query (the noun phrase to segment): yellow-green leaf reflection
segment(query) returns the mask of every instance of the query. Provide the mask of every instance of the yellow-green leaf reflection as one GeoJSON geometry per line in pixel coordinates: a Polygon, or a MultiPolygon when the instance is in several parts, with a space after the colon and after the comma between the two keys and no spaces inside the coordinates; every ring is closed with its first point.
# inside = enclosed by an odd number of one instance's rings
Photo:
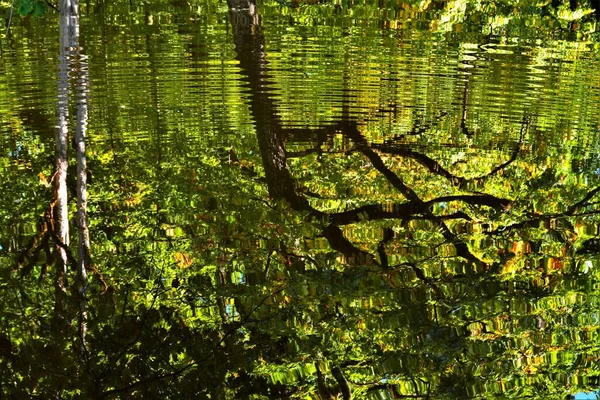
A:
{"type": "Polygon", "coordinates": [[[600,207],[599,115],[600,63],[595,2],[529,1],[287,1],[159,2],[124,1],[81,3],[78,46],[60,46],[58,24],[42,2],[17,2],[10,30],[1,32],[0,81],[0,398],[196,399],[382,399],[403,398],[556,399],[600,388],[600,207]],[[76,133],[82,104],[87,104],[87,217],[91,247],[86,286],[82,281],[77,197],[79,160],[70,147],[67,186],[70,241],[57,237],[56,125],[76,133]],[[55,67],[69,75],[58,81],[55,67]],[[64,252],[67,270],[59,269],[64,252]]]}

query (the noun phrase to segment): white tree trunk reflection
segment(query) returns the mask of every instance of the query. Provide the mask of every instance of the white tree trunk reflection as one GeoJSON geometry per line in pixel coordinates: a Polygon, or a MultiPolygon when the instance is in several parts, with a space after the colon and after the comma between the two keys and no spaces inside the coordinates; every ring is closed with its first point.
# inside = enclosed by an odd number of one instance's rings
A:
{"type": "Polygon", "coordinates": [[[57,153],[55,183],[55,227],[58,257],[57,264],[56,295],[57,293],[56,307],[60,314],[65,310],[67,265],[75,262],[77,270],[77,291],[79,298],[79,333],[82,349],[86,354],[87,308],[86,296],[87,286],[87,271],[89,263],[90,245],[87,221],[87,169],[85,139],[87,131],[87,98],[89,90],[89,84],[87,60],[81,53],[79,45],[79,0],[60,0],[60,45],[56,147],[57,153]],[[68,120],[68,113],[70,93],[69,78],[76,80],[73,91],[76,108],[76,118],[75,141],[77,165],[77,224],[79,228],[79,242],[78,261],[70,259],[68,251],[69,236],[67,178],[69,133],[68,120]]]}
{"type": "Polygon", "coordinates": [[[68,259],[66,246],[69,246],[68,199],[67,184],[68,152],[68,120],[69,92],[68,74],[70,54],[72,46],[71,27],[71,19],[69,15],[69,0],[61,2],[61,9],[59,26],[60,30],[59,61],[57,111],[56,152],[55,193],[54,226],[56,245],[56,249],[58,256],[56,262],[56,294],[55,311],[63,317],[65,309],[68,259]]]}

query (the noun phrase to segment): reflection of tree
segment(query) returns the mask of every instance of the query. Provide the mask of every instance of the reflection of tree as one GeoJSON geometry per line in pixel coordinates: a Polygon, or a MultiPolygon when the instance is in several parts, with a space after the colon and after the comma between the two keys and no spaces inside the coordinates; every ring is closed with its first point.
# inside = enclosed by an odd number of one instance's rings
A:
{"type": "Polygon", "coordinates": [[[80,51],[79,40],[79,2],[74,2],[71,6],[71,16],[76,33],[71,47],[75,50],[74,57],[77,63],[75,70],[75,82],[76,125],[75,138],[77,169],[77,223],[79,234],[77,273],[77,278],[79,302],[79,334],[85,357],[89,356],[86,346],[87,322],[88,315],[87,304],[88,271],[90,267],[90,241],[87,217],[87,204],[88,200],[87,185],[87,176],[86,141],[88,118],[88,107],[89,83],[87,59],[80,51]]]}
{"type": "MultiPolygon", "coordinates": [[[[449,221],[460,219],[471,222],[468,209],[501,213],[513,206],[513,201],[487,193],[464,191],[492,179],[517,162],[523,139],[531,122],[526,115],[522,121],[519,141],[507,160],[478,177],[466,178],[451,172],[433,158],[392,140],[380,144],[367,142],[356,121],[346,118],[334,125],[317,129],[296,130],[283,128],[269,90],[264,38],[254,2],[229,0],[229,4],[240,68],[247,77],[251,93],[250,107],[254,120],[270,197],[276,200],[285,200],[294,210],[305,213],[324,224],[321,234],[328,242],[330,247],[343,255],[347,267],[375,267],[401,276],[409,270],[421,283],[424,297],[429,297],[437,304],[431,307],[423,304],[422,315],[433,315],[411,328],[428,338],[434,350],[424,349],[424,354],[411,354],[411,350],[395,350],[381,354],[374,348],[369,360],[354,366],[350,358],[338,366],[332,358],[330,373],[342,398],[350,398],[350,382],[358,388],[366,387],[368,392],[383,390],[395,398],[403,398],[395,384],[381,382],[388,376],[402,377],[413,381],[416,394],[407,397],[430,397],[433,383],[437,385],[436,391],[461,397],[470,395],[466,388],[476,384],[477,374],[471,364],[503,363],[502,354],[472,357],[466,355],[470,335],[490,335],[489,318],[511,318],[510,304],[506,303],[506,309],[483,320],[460,311],[481,294],[476,290],[484,290],[491,299],[502,298],[504,284],[496,273],[513,256],[499,251],[495,260],[490,261],[475,254],[463,236],[454,231],[449,221]],[[324,212],[312,206],[306,191],[295,179],[288,165],[288,157],[300,158],[315,153],[322,155],[320,148],[291,152],[286,151],[286,139],[295,136],[324,138],[335,133],[340,134],[353,142],[352,152],[360,153],[406,201],[398,203],[374,203],[338,212],[324,212]],[[403,222],[415,220],[428,221],[443,240],[434,242],[435,246],[451,244],[458,259],[466,261],[465,273],[456,273],[453,278],[433,277],[421,264],[431,266],[443,260],[435,255],[391,266],[387,247],[396,240],[394,230],[388,226],[383,233],[374,252],[366,250],[347,238],[342,228],[350,224],[397,220],[403,222]],[[414,160],[429,172],[461,192],[426,200],[383,160],[390,157],[414,160]],[[391,367],[393,372],[382,374],[373,382],[353,381],[345,375],[359,376],[378,363],[399,365],[410,357],[419,358],[422,365],[417,368],[391,367]],[[454,212],[441,214],[434,211],[438,204],[457,203],[462,209],[454,212]],[[426,369],[449,368],[465,368],[459,372],[442,374],[437,379],[426,369]],[[471,295],[451,294],[451,287],[467,285],[471,279],[472,289],[463,289],[471,295]],[[445,349],[429,361],[427,351],[437,352],[436,347],[445,349]],[[421,393],[419,387],[426,387],[426,393],[421,393]]],[[[571,216],[595,196],[597,190],[592,190],[563,214],[548,216],[531,215],[522,221],[484,232],[488,235],[535,225],[543,221],[571,216]]],[[[316,386],[321,397],[330,397],[332,389],[326,385],[324,373],[317,362],[315,366],[317,379],[316,386]]],[[[466,132],[468,82],[464,91],[461,129],[466,132]]],[[[522,294],[536,296],[537,287],[531,287],[522,294]]],[[[391,311],[372,311],[383,316],[391,311]]],[[[499,343],[508,339],[498,338],[499,343]]],[[[351,99],[344,99],[344,105],[351,99]]]]}
{"type": "MultiPolygon", "coordinates": [[[[95,261],[109,275],[102,293],[92,291],[89,300],[88,359],[78,353],[79,337],[72,328],[55,343],[29,338],[20,346],[22,331],[7,329],[0,334],[0,350],[8,354],[8,362],[0,358],[0,383],[17,375],[48,399],[64,388],[63,398],[77,391],[90,398],[249,398],[256,395],[268,398],[306,397],[469,398],[481,393],[503,392],[508,381],[531,389],[551,373],[535,374],[535,368],[587,368],[594,355],[578,355],[574,363],[539,360],[573,348],[561,342],[571,334],[569,318],[579,312],[593,322],[593,301],[574,300],[573,310],[566,309],[583,277],[565,267],[571,254],[586,262],[597,252],[598,240],[574,243],[572,232],[582,228],[573,220],[595,212],[597,189],[571,194],[560,211],[537,213],[522,199],[503,194],[500,184],[525,181],[517,174],[523,167],[528,133],[536,128],[528,117],[523,118],[519,141],[505,159],[486,169],[479,167],[474,177],[459,174],[428,150],[407,145],[397,138],[372,143],[362,122],[348,116],[352,83],[345,81],[344,117],[318,129],[286,129],[274,102],[260,18],[253,3],[230,0],[230,13],[239,63],[250,90],[249,104],[254,120],[264,169],[247,161],[247,148],[235,141],[235,150],[215,151],[210,144],[197,147],[178,142],[183,158],[161,151],[170,127],[167,113],[161,113],[158,106],[170,103],[154,79],[149,92],[155,110],[156,148],[132,156],[124,145],[112,145],[122,162],[107,162],[97,167],[95,261]],[[354,171],[355,166],[377,178],[351,181],[372,191],[357,202],[327,208],[322,201],[339,197],[325,186],[350,175],[328,175],[333,166],[354,171]],[[313,186],[302,179],[303,168],[322,180],[313,186]],[[327,150],[334,136],[342,137],[343,149],[327,150]],[[293,141],[320,143],[305,151],[293,141]],[[115,176],[122,189],[113,197],[115,176]],[[40,352],[39,367],[28,365],[40,352]],[[267,190],[272,201],[263,201],[267,190]]],[[[27,280],[37,262],[56,242],[74,269],[77,262],[64,243],[49,232],[31,245],[31,253],[22,270],[27,280]]],[[[526,187],[544,189],[556,183],[552,168],[526,187]]],[[[75,294],[67,299],[67,311],[74,321],[86,299],[75,294]]],[[[85,65],[81,59],[70,69],[86,92],[85,65]]],[[[411,124],[410,134],[426,134],[438,122],[411,124]]],[[[164,54],[148,50],[151,74],[156,78],[160,72],[155,61],[164,54]]],[[[584,319],[577,327],[582,338],[596,334],[584,319]]],[[[34,304],[26,298],[28,286],[13,304],[34,304]]],[[[47,324],[36,326],[35,335],[45,336],[47,324]]],[[[154,44],[148,35],[146,48],[154,44]]],[[[78,118],[85,121],[83,107],[78,118]]]]}
{"type": "MultiPolygon", "coordinates": [[[[510,158],[505,162],[495,167],[489,172],[482,176],[468,179],[454,174],[449,171],[435,160],[425,154],[415,151],[406,145],[400,144],[395,144],[394,141],[388,141],[382,144],[373,143],[371,147],[385,154],[395,155],[415,160],[430,172],[441,176],[446,179],[451,183],[460,187],[464,187],[470,184],[482,182],[492,177],[507,167],[517,159],[528,123],[528,118],[524,116],[521,126],[519,141],[512,153],[510,158]]],[[[508,206],[508,202],[502,202],[505,203],[496,205],[508,206]]],[[[490,203],[488,205],[493,207],[490,203]]]]}
{"type": "Polygon", "coordinates": [[[79,310],[78,334],[82,350],[87,358],[86,340],[87,322],[87,274],[90,256],[90,245],[87,218],[87,168],[85,142],[87,127],[87,99],[89,87],[86,58],[80,53],[79,40],[79,5],[77,1],[63,0],[60,6],[61,11],[59,19],[60,37],[60,44],[57,105],[57,127],[55,140],[56,150],[56,170],[53,177],[55,185],[53,200],[39,225],[38,233],[23,252],[22,257],[24,264],[21,272],[23,276],[28,275],[39,261],[40,253],[44,253],[46,265],[40,275],[44,275],[47,266],[53,259],[56,266],[55,289],[55,328],[60,331],[68,327],[70,317],[68,307],[70,289],[75,295],[79,310]],[[69,248],[70,243],[67,176],[68,164],[69,130],[69,106],[72,93],[76,110],[74,144],[76,152],[77,174],[77,223],[79,234],[77,260],[69,248]],[[76,274],[73,286],[69,285],[67,271],[70,266],[76,274]],[[49,247],[54,243],[54,255],[49,247]],[[69,80],[74,79],[74,86],[69,80]]]}
{"type": "MultiPolygon", "coordinates": [[[[68,72],[70,51],[74,38],[74,32],[71,23],[70,2],[65,1],[61,6],[62,11],[60,15],[60,44],[59,90],[57,106],[58,114],[56,141],[56,155],[55,190],[55,203],[54,230],[59,241],[66,246],[69,246],[69,237],[67,177],[68,158],[67,154],[68,144],[68,109],[69,105],[68,86],[68,72]]],[[[57,312],[64,312],[65,306],[67,265],[68,263],[66,249],[57,244],[56,249],[58,254],[57,261],[56,289],[57,299],[57,312]]]]}
{"type": "MultiPolygon", "coordinates": [[[[400,177],[386,166],[381,157],[374,149],[392,154],[415,158],[436,172],[459,182],[461,178],[453,176],[426,156],[409,150],[390,146],[370,146],[360,132],[355,122],[346,121],[326,129],[332,132],[340,132],[353,141],[356,147],[387,180],[397,190],[409,201],[395,205],[391,209],[385,205],[372,205],[333,214],[324,213],[313,208],[305,197],[301,195],[297,183],[291,174],[287,165],[285,145],[285,136],[294,132],[282,128],[264,78],[267,74],[263,41],[260,26],[256,24],[257,18],[254,14],[246,20],[252,22],[253,34],[241,36],[242,27],[234,28],[240,66],[247,75],[253,93],[251,108],[254,117],[270,195],[276,199],[285,199],[296,211],[304,211],[331,223],[322,233],[333,248],[343,253],[348,260],[373,261],[375,257],[358,249],[345,238],[338,226],[360,221],[384,219],[394,219],[409,220],[413,218],[427,218],[437,223],[445,239],[454,244],[458,255],[475,262],[480,261],[470,253],[466,245],[452,233],[443,220],[457,217],[456,214],[449,216],[436,216],[430,210],[434,204],[451,201],[461,201],[473,205],[483,205],[499,209],[509,205],[509,201],[485,194],[469,195],[459,195],[431,200],[426,202],[420,199],[413,189],[406,185],[400,177]]],[[[232,18],[233,21],[243,21],[243,18],[232,18]]],[[[237,9],[255,9],[251,6],[237,9]]],[[[464,213],[457,216],[466,217],[464,213]]]]}
{"type": "Polygon", "coordinates": [[[82,350],[87,358],[86,338],[87,326],[87,271],[89,266],[90,246],[87,218],[87,168],[85,142],[87,127],[87,105],[88,87],[87,64],[79,49],[79,1],[63,0],[60,5],[60,60],[57,133],[56,140],[57,155],[54,221],[50,222],[51,230],[55,233],[57,257],[57,304],[60,304],[57,312],[61,318],[66,320],[65,309],[67,286],[67,264],[73,264],[77,274],[75,281],[77,286],[76,290],[79,306],[79,320],[78,327],[82,350]],[[77,223],[79,230],[79,260],[75,261],[72,256],[68,256],[69,236],[67,185],[68,111],[70,89],[75,93],[76,117],[76,127],[74,141],[76,149],[77,171],[77,223]],[[75,85],[74,90],[69,88],[69,69],[74,70],[75,85]]]}

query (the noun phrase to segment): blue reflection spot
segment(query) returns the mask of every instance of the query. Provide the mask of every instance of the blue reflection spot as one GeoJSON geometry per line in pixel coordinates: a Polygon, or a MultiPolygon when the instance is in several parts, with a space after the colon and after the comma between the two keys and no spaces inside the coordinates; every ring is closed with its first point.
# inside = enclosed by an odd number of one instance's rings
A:
{"type": "Polygon", "coordinates": [[[598,391],[594,392],[580,392],[574,395],[570,396],[569,395],[569,399],[576,400],[596,400],[599,398],[598,395],[598,391]]]}

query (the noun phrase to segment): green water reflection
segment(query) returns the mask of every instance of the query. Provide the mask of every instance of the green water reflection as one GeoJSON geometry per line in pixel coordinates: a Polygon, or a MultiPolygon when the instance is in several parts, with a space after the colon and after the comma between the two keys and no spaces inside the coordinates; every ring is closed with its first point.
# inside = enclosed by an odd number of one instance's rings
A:
{"type": "MultiPolygon", "coordinates": [[[[593,14],[590,8],[519,3],[519,9],[495,3],[401,4],[326,3],[291,7],[275,2],[259,3],[257,9],[208,0],[190,4],[95,3],[82,5],[81,42],[89,73],[88,214],[92,251],[86,300],[87,330],[83,352],[78,324],[81,313],[76,272],[67,273],[65,309],[57,309],[55,282],[58,247],[53,225],[58,26],[53,16],[17,21],[2,42],[0,65],[0,349],[0,395],[9,398],[376,398],[556,398],[599,387],[600,245],[598,234],[600,69],[593,14]]],[[[76,162],[72,156],[66,181],[74,199],[76,162]]],[[[77,232],[75,202],[70,202],[71,230],[77,232]]],[[[77,258],[78,235],[72,234],[70,252],[77,258]]]]}

